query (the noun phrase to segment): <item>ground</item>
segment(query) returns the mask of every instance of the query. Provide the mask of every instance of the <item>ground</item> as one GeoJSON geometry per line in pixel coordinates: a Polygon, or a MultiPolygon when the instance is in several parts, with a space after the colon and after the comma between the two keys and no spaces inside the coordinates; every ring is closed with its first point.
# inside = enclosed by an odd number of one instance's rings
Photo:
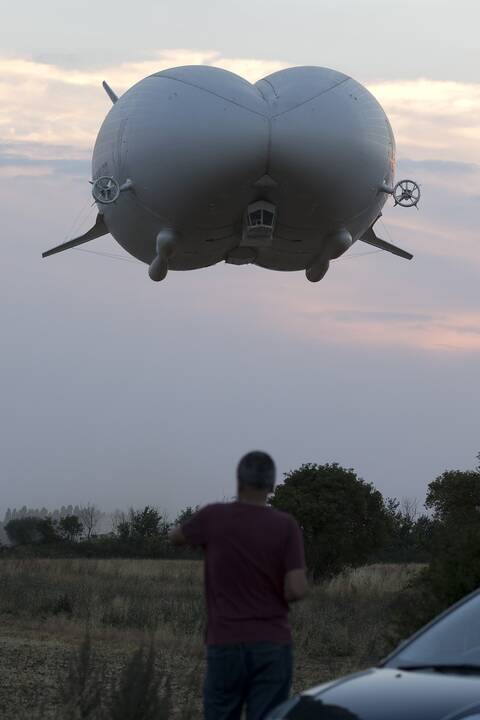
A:
{"type": "MultiPolygon", "coordinates": [[[[0,563],[0,647],[2,671],[0,675],[0,705],[3,719],[57,717],[70,665],[88,630],[98,665],[105,666],[106,683],[114,683],[129,656],[143,643],[149,644],[154,637],[157,669],[167,673],[171,680],[176,716],[180,718],[200,717],[203,664],[203,630],[202,569],[200,561],[145,560],[31,559],[1,558],[0,563]]],[[[294,689],[298,690],[377,662],[389,648],[390,606],[416,570],[415,566],[373,565],[346,573],[332,580],[314,586],[307,599],[291,611],[296,656],[294,689]]]]}

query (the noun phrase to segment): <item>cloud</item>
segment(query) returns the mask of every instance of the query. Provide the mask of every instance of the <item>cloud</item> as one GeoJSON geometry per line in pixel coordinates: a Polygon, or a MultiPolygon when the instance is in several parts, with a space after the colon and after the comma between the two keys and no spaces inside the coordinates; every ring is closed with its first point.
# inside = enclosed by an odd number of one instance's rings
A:
{"type": "Polygon", "coordinates": [[[316,302],[306,306],[303,302],[298,308],[291,307],[297,330],[312,337],[323,338],[328,337],[330,343],[335,344],[393,347],[408,347],[431,351],[445,350],[443,349],[480,352],[480,311],[467,313],[443,313],[439,312],[425,313],[403,313],[399,311],[380,311],[374,306],[360,308],[350,305],[317,308],[316,302]]]}
{"type": "Polygon", "coordinates": [[[471,176],[473,174],[480,172],[480,164],[468,162],[461,162],[449,160],[428,159],[424,160],[415,160],[407,158],[402,158],[399,164],[402,170],[411,170],[414,172],[423,172],[438,173],[448,175],[458,175],[458,174],[471,176]]]}
{"type": "Polygon", "coordinates": [[[419,79],[412,81],[378,82],[370,84],[369,89],[378,99],[389,116],[397,139],[397,143],[401,154],[412,157],[434,157],[443,160],[452,160],[467,162],[480,162],[480,83],[447,82],[427,79],[419,79]]]}
{"type": "MultiPolygon", "coordinates": [[[[30,142],[73,146],[79,151],[90,152],[101,121],[109,107],[109,101],[101,89],[101,83],[105,78],[119,94],[150,73],[178,65],[193,64],[216,65],[236,73],[253,82],[264,76],[288,66],[286,61],[225,57],[213,50],[198,51],[186,49],[156,51],[143,60],[85,70],[21,57],[0,57],[0,142],[30,142]]],[[[419,79],[412,81],[379,81],[366,84],[383,106],[390,118],[396,134],[399,154],[416,160],[432,158],[439,160],[480,164],[480,84],[419,79]]]]}
{"type": "Polygon", "coordinates": [[[76,150],[72,147],[70,155],[68,148],[56,149],[57,157],[52,147],[47,149],[46,157],[42,157],[41,147],[18,143],[13,153],[10,146],[0,146],[0,177],[14,177],[22,175],[33,176],[42,176],[57,173],[85,177],[90,172],[90,159],[75,159],[76,150]],[[58,157],[59,152],[68,156],[66,157],[58,157]]]}
{"type": "Polygon", "coordinates": [[[252,81],[287,66],[279,61],[222,57],[214,51],[195,51],[178,49],[154,53],[150,58],[139,62],[132,62],[90,70],[76,70],[23,58],[0,58],[0,143],[37,143],[45,147],[62,145],[76,147],[76,153],[91,151],[98,129],[111,104],[100,86],[105,78],[117,92],[121,93],[146,76],[160,70],[179,65],[196,64],[216,65],[241,75],[252,81]]]}
{"type": "MultiPolygon", "coordinates": [[[[397,178],[410,177],[416,179],[427,194],[426,197],[432,198],[434,196],[441,199],[444,205],[447,194],[457,195],[461,193],[464,199],[478,198],[480,191],[480,164],[434,159],[417,160],[407,159],[400,159],[397,168],[397,178]]],[[[420,207],[424,206],[422,201],[420,207]]]]}
{"type": "Polygon", "coordinates": [[[98,88],[106,77],[122,92],[144,77],[164,69],[184,65],[214,65],[236,73],[253,82],[268,74],[288,66],[286,62],[271,60],[223,57],[217,51],[195,51],[184,49],[160,51],[153,53],[151,58],[140,61],[128,62],[113,66],[108,66],[93,70],[82,70],[68,69],[56,65],[23,58],[4,58],[0,67],[8,75],[21,79],[64,83],[62,84],[84,87],[88,86],[98,88]]]}
{"type": "Polygon", "coordinates": [[[13,162],[3,166],[0,163],[0,178],[15,178],[23,176],[32,177],[45,177],[53,174],[53,168],[49,166],[34,166],[22,163],[16,164],[13,162]]]}

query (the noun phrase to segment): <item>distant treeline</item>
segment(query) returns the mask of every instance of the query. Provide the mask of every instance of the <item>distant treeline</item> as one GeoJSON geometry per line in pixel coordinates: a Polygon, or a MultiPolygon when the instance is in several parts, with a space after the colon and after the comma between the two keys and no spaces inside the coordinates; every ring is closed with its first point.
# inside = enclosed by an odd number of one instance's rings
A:
{"type": "Polygon", "coordinates": [[[131,509],[127,512],[119,511],[109,514],[103,513],[94,503],[83,506],[69,506],[50,512],[46,508],[38,509],[26,508],[7,510],[2,526],[3,536],[0,543],[3,552],[24,556],[61,557],[75,556],[92,557],[143,557],[147,558],[179,556],[192,557],[199,556],[194,551],[187,549],[183,552],[175,553],[168,541],[168,532],[171,526],[183,521],[195,512],[196,508],[189,507],[182,511],[172,523],[158,508],[147,506],[142,509],[131,509]],[[107,532],[102,528],[111,527],[107,532]]]}
{"type": "Polygon", "coordinates": [[[95,505],[89,503],[86,505],[69,505],[50,510],[45,507],[39,508],[35,508],[24,506],[20,508],[7,508],[3,519],[0,523],[0,542],[8,542],[8,537],[5,530],[5,526],[12,520],[29,517],[36,518],[50,518],[54,523],[58,523],[61,519],[67,516],[75,516],[79,518],[82,523],[84,535],[88,535],[94,532],[98,534],[109,532],[112,530],[116,516],[122,512],[116,511],[113,513],[106,513],[102,511],[95,505]]]}
{"type": "MultiPolygon", "coordinates": [[[[420,514],[415,501],[383,498],[380,492],[357,476],[354,471],[335,464],[305,465],[285,477],[285,482],[277,488],[270,501],[273,506],[294,514],[303,530],[309,567],[312,575],[316,577],[334,574],[346,566],[355,566],[368,561],[403,562],[426,562],[429,557],[429,544],[433,522],[426,514],[420,514]]],[[[198,507],[186,507],[172,522],[158,507],[150,506],[107,514],[94,504],[64,506],[51,512],[44,508],[7,509],[3,523],[3,547],[22,555],[61,556],[69,555],[99,557],[144,557],[149,558],[178,556],[178,550],[173,549],[168,542],[168,531],[172,526],[182,523],[196,511],[198,507]]],[[[187,549],[182,554],[191,558],[192,552],[187,549]]]]}
{"type": "MultiPolygon", "coordinates": [[[[355,567],[370,562],[435,563],[439,553],[461,546],[461,539],[468,530],[470,538],[478,532],[478,544],[480,548],[480,454],[479,465],[470,471],[451,470],[445,472],[428,486],[424,512],[420,512],[415,501],[386,498],[371,484],[358,477],[355,471],[336,464],[306,464],[285,475],[283,483],[278,485],[270,500],[272,506],[295,516],[303,532],[309,573],[313,579],[331,577],[347,567],[355,567]]],[[[183,522],[199,508],[187,507],[172,521],[154,505],[106,515],[94,504],[83,506],[69,506],[50,512],[46,508],[34,509],[8,510],[4,522],[5,541],[2,551],[21,555],[109,557],[197,557],[197,553],[188,549],[180,551],[171,547],[167,539],[170,526],[183,522]]],[[[478,577],[480,583],[480,559],[478,577]]]]}

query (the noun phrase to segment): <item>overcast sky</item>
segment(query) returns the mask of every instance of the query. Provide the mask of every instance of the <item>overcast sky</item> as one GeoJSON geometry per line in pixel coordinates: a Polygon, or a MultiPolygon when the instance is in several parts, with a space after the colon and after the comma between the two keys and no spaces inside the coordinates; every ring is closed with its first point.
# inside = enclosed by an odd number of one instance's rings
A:
{"type": "Polygon", "coordinates": [[[0,518],[8,506],[55,506],[93,501],[107,509],[156,503],[174,515],[178,508],[231,495],[235,465],[241,453],[256,447],[271,451],[281,475],[302,463],[335,461],[351,466],[388,496],[424,498],[426,485],[447,467],[471,468],[479,448],[480,273],[480,68],[478,0],[387,3],[376,0],[277,0],[204,2],[181,0],[122,3],[28,1],[3,7],[0,31],[0,187],[2,259],[0,266],[0,518]],[[416,254],[412,263],[356,246],[316,286],[306,282],[303,273],[281,274],[250,267],[219,266],[189,273],[171,273],[161,286],[149,281],[145,266],[128,257],[110,236],[85,247],[119,256],[113,259],[75,250],[41,261],[41,251],[87,229],[92,223],[89,162],[96,132],[111,103],[99,85],[104,77],[119,93],[150,72],[190,62],[220,65],[254,81],[271,71],[293,65],[324,65],[346,72],[368,86],[386,109],[396,134],[399,162],[397,177],[413,177],[423,185],[420,211],[386,208],[379,234],[416,254]]]}

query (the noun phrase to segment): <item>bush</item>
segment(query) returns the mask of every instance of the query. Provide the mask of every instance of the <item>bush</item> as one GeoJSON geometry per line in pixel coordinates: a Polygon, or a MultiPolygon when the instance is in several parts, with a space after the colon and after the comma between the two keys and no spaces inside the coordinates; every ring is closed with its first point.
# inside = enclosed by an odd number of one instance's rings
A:
{"type": "Polygon", "coordinates": [[[148,651],[143,646],[132,654],[121,675],[111,696],[107,717],[112,720],[160,720],[170,718],[171,704],[170,680],[166,674],[156,672],[155,665],[155,650],[152,642],[148,651]]]}
{"type": "Polygon", "coordinates": [[[335,463],[326,465],[305,464],[295,471],[286,474],[284,483],[277,487],[270,504],[276,508],[291,513],[297,520],[303,531],[308,568],[314,577],[331,577],[346,567],[356,567],[364,563],[385,541],[388,533],[389,519],[381,493],[370,484],[357,477],[353,469],[346,469],[335,463]]]}
{"type": "Polygon", "coordinates": [[[429,484],[426,505],[433,513],[433,521],[431,525],[431,557],[430,564],[410,586],[405,596],[396,605],[396,626],[399,636],[405,636],[416,630],[452,604],[480,586],[480,467],[472,471],[447,471],[429,484]]]}
{"type": "Polygon", "coordinates": [[[396,499],[389,498],[386,502],[386,506],[389,522],[388,536],[385,545],[374,552],[372,559],[378,562],[411,563],[427,563],[431,558],[432,539],[434,523],[426,514],[418,515],[417,511],[416,502],[405,499],[401,503],[396,499]]]}
{"type": "Polygon", "coordinates": [[[169,678],[165,673],[157,671],[155,649],[152,641],[147,651],[143,645],[131,655],[117,680],[108,685],[106,668],[100,663],[93,652],[88,633],[71,663],[66,683],[64,683],[63,700],[56,717],[61,720],[68,717],[74,720],[166,720],[171,717],[171,695],[169,678]]]}
{"type": "Polygon", "coordinates": [[[10,541],[14,545],[27,545],[53,542],[59,540],[54,524],[50,518],[43,518],[26,516],[26,517],[11,519],[5,526],[5,530],[10,541]]]}
{"type": "Polygon", "coordinates": [[[480,586],[480,528],[469,526],[455,529],[445,526],[436,526],[433,557],[428,567],[410,584],[404,596],[397,599],[394,615],[397,633],[401,638],[410,635],[451,605],[480,586]]]}
{"type": "Polygon", "coordinates": [[[59,520],[58,525],[59,530],[63,538],[64,538],[70,542],[74,542],[77,537],[80,536],[83,531],[83,526],[79,519],[77,515],[66,515],[59,520]]]}
{"type": "Polygon", "coordinates": [[[148,505],[142,510],[130,510],[128,516],[126,516],[118,523],[117,532],[122,539],[142,540],[148,538],[166,538],[169,528],[169,524],[165,516],[157,509],[148,505]]]}

